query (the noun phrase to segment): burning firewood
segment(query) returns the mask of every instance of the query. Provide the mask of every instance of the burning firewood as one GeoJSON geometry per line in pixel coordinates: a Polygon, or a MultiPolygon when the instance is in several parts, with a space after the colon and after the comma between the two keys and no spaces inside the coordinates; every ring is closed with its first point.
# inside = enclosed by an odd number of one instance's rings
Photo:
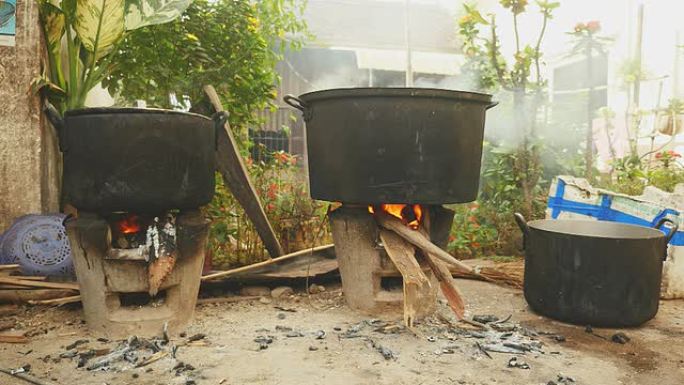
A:
{"type": "Polygon", "coordinates": [[[431,306],[425,303],[424,298],[429,297],[427,293],[431,288],[430,281],[423,272],[415,257],[415,248],[411,244],[392,232],[387,230],[380,230],[380,238],[387,253],[390,258],[403,277],[403,296],[404,322],[407,327],[412,327],[417,314],[420,314],[420,306],[431,306]]]}
{"type": "MultiPolygon", "coordinates": [[[[451,273],[447,265],[441,260],[429,253],[424,252],[423,255],[427,263],[430,267],[440,284],[440,287],[451,309],[459,320],[464,319],[465,314],[465,302],[461,294],[455,284],[451,273]]],[[[431,226],[430,210],[426,210],[419,228],[420,233],[428,239],[430,239],[429,233],[431,226]]]]}
{"type": "Polygon", "coordinates": [[[168,214],[162,222],[156,216],[153,222],[148,228],[146,237],[149,250],[148,278],[149,282],[149,293],[152,297],[156,295],[164,280],[171,272],[175,266],[176,258],[176,230],[173,216],[168,214]]]}

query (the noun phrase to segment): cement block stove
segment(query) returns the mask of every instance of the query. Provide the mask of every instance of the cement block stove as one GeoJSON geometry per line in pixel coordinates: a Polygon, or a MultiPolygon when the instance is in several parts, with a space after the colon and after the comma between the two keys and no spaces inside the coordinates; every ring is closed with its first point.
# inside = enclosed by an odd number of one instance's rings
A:
{"type": "Polygon", "coordinates": [[[63,118],[49,106],[46,113],[57,130],[64,159],[63,184],[63,201],[74,207],[78,214],[66,223],[86,321],[89,328],[98,334],[113,337],[160,334],[165,324],[172,331],[182,330],[192,318],[199,288],[208,234],[208,222],[198,209],[212,199],[215,186],[214,176],[217,128],[223,127],[223,119],[213,120],[200,115],[167,110],[119,108],[99,108],[67,111],[63,118]]]}
{"type": "Polygon", "coordinates": [[[310,191],[312,198],[343,203],[329,215],[346,301],[351,308],[373,313],[403,305],[405,323],[410,326],[414,321],[431,313],[435,307],[438,288],[442,289],[456,315],[462,318],[464,305],[446,264],[467,268],[444,251],[455,212],[441,206],[448,203],[463,203],[472,201],[477,197],[484,133],[485,111],[498,103],[491,101],[491,95],[438,89],[402,88],[355,88],[317,91],[296,97],[289,95],[283,100],[303,112],[306,128],[310,191]],[[387,291],[393,277],[401,277],[402,293],[387,291]]]}

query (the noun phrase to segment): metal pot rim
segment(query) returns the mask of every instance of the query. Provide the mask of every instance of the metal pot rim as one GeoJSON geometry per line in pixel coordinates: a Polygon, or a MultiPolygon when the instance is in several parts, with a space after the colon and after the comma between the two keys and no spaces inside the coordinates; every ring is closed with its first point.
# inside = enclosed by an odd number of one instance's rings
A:
{"type": "Polygon", "coordinates": [[[535,220],[527,223],[530,228],[547,233],[599,239],[630,240],[649,240],[665,238],[665,234],[659,230],[652,228],[635,225],[614,222],[595,220],[535,220]]]}
{"type": "Polygon", "coordinates": [[[432,88],[385,87],[378,87],[374,88],[368,87],[360,87],[356,88],[340,88],[315,91],[302,94],[300,97],[304,102],[309,102],[329,99],[355,97],[406,97],[441,98],[464,101],[468,101],[487,104],[491,103],[492,95],[482,93],[432,88]]]}
{"type": "Polygon", "coordinates": [[[94,108],[85,108],[70,110],[66,111],[64,115],[66,117],[89,115],[115,114],[148,114],[152,115],[156,114],[169,115],[180,115],[200,118],[208,120],[212,120],[208,117],[200,114],[189,112],[156,108],[119,107],[96,107],[94,108]]]}

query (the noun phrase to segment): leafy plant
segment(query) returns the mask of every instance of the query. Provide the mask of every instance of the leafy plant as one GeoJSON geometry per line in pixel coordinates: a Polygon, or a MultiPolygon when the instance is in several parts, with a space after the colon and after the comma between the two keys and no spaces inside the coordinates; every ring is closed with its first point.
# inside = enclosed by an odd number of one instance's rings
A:
{"type": "MultiPolygon", "coordinates": [[[[296,251],[331,241],[327,226],[327,204],[310,199],[302,174],[295,157],[283,152],[272,153],[271,161],[255,163],[249,158],[247,162],[247,167],[266,212],[282,245],[286,252],[296,251]]],[[[213,223],[210,231],[209,246],[215,267],[224,267],[253,263],[268,257],[266,252],[251,222],[246,218],[242,209],[219,177],[215,199],[205,208],[205,212],[213,223]]]]}
{"type": "Polygon", "coordinates": [[[180,18],[170,23],[150,27],[125,37],[113,59],[116,66],[105,79],[104,86],[123,101],[145,100],[149,106],[166,108],[181,107],[204,113],[210,112],[203,101],[202,85],[212,84],[221,98],[225,109],[230,112],[230,124],[244,148],[247,140],[247,125],[256,121],[255,112],[266,108],[276,96],[275,87],[279,81],[276,66],[286,48],[297,49],[308,36],[305,24],[301,17],[306,2],[294,0],[195,0],[180,18]]]}
{"type": "Polygon", "coordinates": [[[43,91],[48,99],[60,112],[84,106],[88,92],[104,79],[112,70],[112,57],[119,43],[134,30],[150,25],[165,23],[177,18],[188,6],[192,0],[39,0],[39,10],[41,23],[45,37],[48,63],[46,71],[34,84],[43,91]],[[66,63],[61,62],[66,57],[66,63]]]}

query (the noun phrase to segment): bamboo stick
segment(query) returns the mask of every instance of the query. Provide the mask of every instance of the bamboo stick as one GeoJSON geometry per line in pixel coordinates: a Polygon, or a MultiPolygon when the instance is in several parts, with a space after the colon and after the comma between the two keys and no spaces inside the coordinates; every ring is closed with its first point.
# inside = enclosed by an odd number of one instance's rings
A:
{"type": "Polygon", "coordinates": [[[28,303],[32,305],[52,305],[61,306],[66,304],[80,302],[82,297],[79,295],[74,295],[76,296],[71,296],[59,298],[44,300],[29,300],[28,303]]]}
{"type": "Polygon", "coordinates": [[[333,243],[326,245],[315,247],[298,251],[265,261],[225,271],[210,274],[202,277],[202,281],[206,281],[224,277],[247,271],[249,271],[297,257],[329,249],[334,247],[333,243]]]}

